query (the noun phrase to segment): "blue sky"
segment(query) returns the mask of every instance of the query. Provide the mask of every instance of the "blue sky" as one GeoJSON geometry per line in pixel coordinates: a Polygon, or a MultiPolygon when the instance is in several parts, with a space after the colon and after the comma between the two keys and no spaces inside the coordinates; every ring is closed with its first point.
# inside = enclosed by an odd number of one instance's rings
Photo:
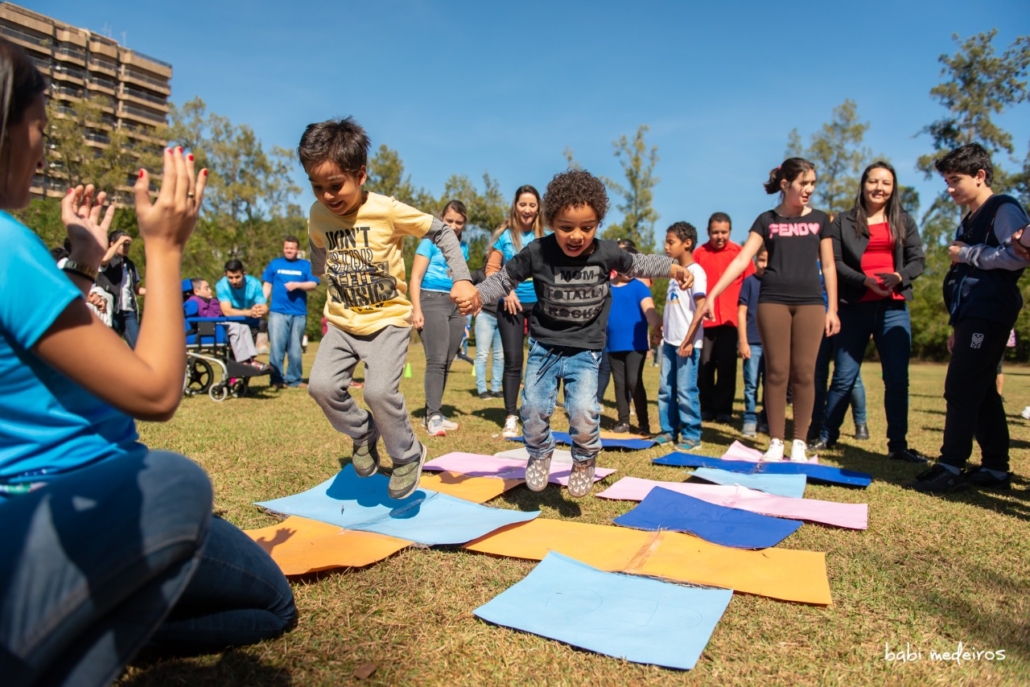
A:
{"type": "MultiPolygon", "coordinates": [[[[353,114],[368,129],[375,148],[383,142],[399,152],[414,183],[439,194],[448,175],[459,172],[478,180],[485,170],[498,179],[506,196],[526,182],[543,189],[553,174],[566,168],[562,151],[569,146],[586,169],[616,178],[622,177],[610,142],[646,123],[652,127],[647,140],[659,149],[655,195],[659,231],[677,219],[703,226],[713,210],[727,211],[734,219],[734,239],[741,239],[757,214],[775,203],[759,187],[769,169],[780,163],[790,129],[797,128],[806,140],[845,98],[856,100],[860,115],[871,123],[865,145],[892,158],[902,183],[916,185],[925,200],[941,186],[921,179],[913,167],[916,158],[930,150],[929,137],[916,135],[922,127],[945,113],[928,95],[940,78],[939,54],[954,52],[953,32],[965,37],[997,27],[996,50],[1001,53],[1019,33],[1030,33],[1030,4],[1023,0],[868,3],[678,2],[456,2],[400,1],[313,3],[228,0],[178,3],[44,0],[32,8],[69,23],[108,34],[132,48],[173,63],[173,100],[179,104],[199,94],[217,114],[252,127],[266,146],[294,147],[306,123],[353,114]]],[[[997,120],[1014,134],[1020,161],[1030,140],[1030,104],[1025,103],[997,120]]]]}

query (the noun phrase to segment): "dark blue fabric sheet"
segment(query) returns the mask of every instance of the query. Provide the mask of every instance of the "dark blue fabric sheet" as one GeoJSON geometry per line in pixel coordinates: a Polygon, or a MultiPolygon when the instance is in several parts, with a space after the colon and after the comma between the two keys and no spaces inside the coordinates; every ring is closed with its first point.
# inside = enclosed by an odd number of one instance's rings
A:
{"type": "MultiPolygon", "coordinates": [[[[616,448],[632,450],[640,450],[649,448],[657,444],[652,439],[615,439],[601,437],[602,448],[616,448]]],[[[551,432],[556,442],[567,445],[572,445],[572,440],[570,435],[565,432],[551,432]]],[[[508,439],[513,441],[524,442],[523,436],[508,439]]]]}
{"type": "Polygon", "coordinates": [[[748,474],[805,474],[810,482],[824,483],[860,487],[868,487],[873,477],[869,474],[828,466],[811,463],[777,462],[763,462],[733,461],[679,452],[675,452],[655,459],[653,463],[659,465],[683,467],[707,467],[748,474]]]}

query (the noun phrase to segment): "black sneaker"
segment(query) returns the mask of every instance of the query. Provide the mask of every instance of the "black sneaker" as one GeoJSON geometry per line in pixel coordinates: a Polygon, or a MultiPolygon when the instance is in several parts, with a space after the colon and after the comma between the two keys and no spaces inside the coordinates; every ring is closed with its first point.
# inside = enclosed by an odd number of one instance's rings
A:
{"type": "Polygon", "coordinates": [[[927,470],[921,473],[912,481],[906,484],[905,488],[929,494],[943,494],[966,490],[968,485],[963,475],[954,473],[940,464],[936,464],[927,470]]]}
{"type": "Polygon", "coordinates": [[[964,477],[967,484],[979,488],[987,488],[1003,490],[1007,490],[1011,489],[1011,472],[1008,472],[1005,477],[1000,479],[983,468],[979,467],[966,472],[964,477]]]}
{"type": "Polygon", "coordinates": [[[836,442],[830,441],[826,439],[816,438],[808,443],[808,450],[812,451],[831,450],[835,448],[836,442]]]}
{"type": "Polygon", "coordinates": [[[614,433],[630,433],[630,426],[628,422],[620,422],[612,427],[611,431],[614,433]]]}
{"type": "Polygon", "coordinates": [[[483,400],[487,400],[493,398],[493,397],[489,392],[485,391],[483,392],[478,394],[479,399],[483,400]]]}
{"type": "Polygon", "coordinates": [[[914,449],[909,448],[903,451],[896,451],[888,454],[888,459],[897,460],[913,463],[926,463],[930,462],[930,458],[914,449]]]}
{"type": "Polygon", "coordinates": [[[495,392],[491,392],[491,396],[496,399],[503,399],[504,397],[503,391],[493,391],[495,392]]]}
{"type": "Polygon", "coordinates": [[[857,424],[855,430],[854,439],[861,441],[865,441],[870,439],[870,435],[866,424],[857,424]]]}
{"type": "Polygon", "coordinates": [[[716,422],[728,424],[732,422],[732,415],[728,413],[720,413],[716,415],[715,420],[716,422]]]}

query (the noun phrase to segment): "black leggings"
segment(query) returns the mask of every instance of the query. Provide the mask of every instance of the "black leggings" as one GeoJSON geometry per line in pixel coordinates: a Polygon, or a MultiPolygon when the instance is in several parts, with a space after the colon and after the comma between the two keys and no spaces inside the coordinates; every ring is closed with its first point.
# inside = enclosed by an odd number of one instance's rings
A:
{"type": "Polygon", "coordinates": [[[629,405],[631,398],[635,406],[638,426],[646,430],[649,426],[646,394],[642,380],[642,372],[647,351],[623,351],[608,353],[612,375],[614,380],[616,401],[619,423],[629,423],[629,405]]]}
{"type": "Polygon", "coordinates": [[[504,310],[503,304],[498,307],[497,324],[500,335],[504,357],[504,372],[502,380],[502,386],[506,415],[518,415],[518,397],[522,374],[522,368],[524,360],[524,331],[527,308],[532,307],[533,303],[527,304],[523,303],[524,310],[515,315],[511,315],[504,310]]]}

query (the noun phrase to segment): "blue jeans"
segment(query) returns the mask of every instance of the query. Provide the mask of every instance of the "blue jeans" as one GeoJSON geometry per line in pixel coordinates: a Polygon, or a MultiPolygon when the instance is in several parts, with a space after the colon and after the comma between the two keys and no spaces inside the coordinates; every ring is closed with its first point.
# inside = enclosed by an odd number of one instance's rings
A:
{"type": "Polygon", "coordinates": [[[162,647],[210,650],[251,643],[282,634],[296,615],[290,587],[270,557],[248,537],[227,522],[211,518],[212,488],[202,469],[186,458],[167,452],[143,451],[133,456],[110,459],[58,478],[37,491],[0,500],[0,515],[5,525],[0,535],[0,671],[7,685],[38,684],[105,685],[117,678],[124,666],[149,640],[162,647]]]}
{"type": "Polygon", "coordinates": [[[911,326],[909,313],[905,301],[883,301],[842,305],[839,311],[841,330],[834,338],[835,369],[827,397],[824,431],[827,439],[834,442],[839,436],[849,397],[858,377],[868,341],[872,337],[879,353],[885,390],[884,405],[887,422],[888,452],[907,450],[908,408],[908,371],[911,347],[911,326]]]}
{"type": "Polygon", "coordinates": [[[551,347],[531,340],[522,399],[521,415],[523,424],[525,445],[530,456],[536,458],[546,457],[554,451],[555,442],[549,423],[556,404],[559,380],[563,382],[565,401],[564,407],[569,418],[573,461],[594,459],[601,450],[600,429],[600,408],[597,401],[597,374],[601,351],[557,346],[551,347]]]}
{"type": "Polygon", "coordinates": [[[123,312],[112,313],[112,327],[118,334],[122,335],[131,349],[135,348],[138,339],[139,331],[139,322],[137,313],[134,311],[121,311],[123,312]]]}
{"type": "Polygon", "coordinates": [[[700,352],[696,347],[689,357],[678,356],[678,347],[664,342],[661,347],[662,361],[658,399],[658,409],[661,432],[672,436],[674,440],[680,437],[684,440],[700,442],[701,438],[702,426],[698,384],[698,370],[700,358],[700,352]]]}
{"type": "Polygon", "coordinates": [[[744,424],[757,424],[757,407],[759,383],[764,372],[762,343],[749,344],[751,357],[743,361],[744,403],[744,411],[743,420],[744,424]]]}
{"type": "Polygon", "coordinates": [[[302,381],[302,341],[306,326],[306,316],[298,315],[290,315],[274,312],[269,312],[268,330],[270,349],[271,384],[283,384],[294,387],[302,381]],[[288,359],[288,367],[284,370],[284,353],[288,359]]]}
{"type": "Polygon", "coordinates": [[[474,319],[476,348],[475,369],[477,388],[479,394],[485,393],[487,389],[486,368],[488,359],[492,356],[491,391],[497,394],[501,389],[503,370],[503,352],[500,333],[497,326],[497,317],[489,313],[481,312],[474,319]]]}
{"type": "MultiPolygon", "coordinates": [[[[828,401],[827,390],[830,376],[829,371],[830,362],[835,358],[835,347],[838,342],[838,335],[831,338],[824,337],[818,353],[815,372],[815,400],[810,428],[807,437],[810,442],[817,437],[825,441],[830,441],[827,426],[828,401]]],[[[852,410],[853,421],[856,426],[867,424],[866,392],[859,372],[850,391],[849,399],[845,403],[845,413],[849,402],[852,410]]],[[[835,436],[831,441],[837,441],[835,436]]]]}

